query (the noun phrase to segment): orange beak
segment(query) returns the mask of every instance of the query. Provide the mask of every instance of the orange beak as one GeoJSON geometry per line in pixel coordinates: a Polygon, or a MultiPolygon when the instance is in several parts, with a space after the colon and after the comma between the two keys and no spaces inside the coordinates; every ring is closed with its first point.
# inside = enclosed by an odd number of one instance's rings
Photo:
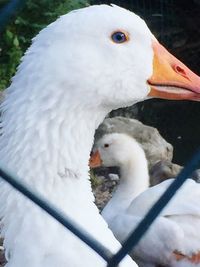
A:
{"type": "Polygon", "coordinates": [[[99,151],[97,149],[95,152],[91,154],[90,158],[89,163],[90,168],[96,168],[101,166],[102,164],[102,162],[99,151]]]}
{"type": "Polygon", "coordinates": [[[157,41],[153,40],[153,49],[154,53],[153,66],[153,74],[148,81],[151,89],[149,95],[147,96],[166,99],[181,100],[193,100],[200,101],[200,77],[194,73],[180,61],[172,55],[160,44],[157,41]]]}

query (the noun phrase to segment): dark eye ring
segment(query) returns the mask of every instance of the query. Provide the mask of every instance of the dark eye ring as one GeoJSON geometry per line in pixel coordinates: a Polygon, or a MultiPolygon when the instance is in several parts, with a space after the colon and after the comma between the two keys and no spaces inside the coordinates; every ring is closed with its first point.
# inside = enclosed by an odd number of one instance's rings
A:
{"type": "Polygon", "coordinates": [[[104,144],[105,149],[106,148],[109,147],[109,144],[104,144]]]}
{"type": "Polygon", "coordinates": [[[128,35],[126,33],[119,31],[115,31],[117,32],[114,32],[111,36],[113,42],[118,43],[123,43],[127,41],[128,41],[128,35]]]}

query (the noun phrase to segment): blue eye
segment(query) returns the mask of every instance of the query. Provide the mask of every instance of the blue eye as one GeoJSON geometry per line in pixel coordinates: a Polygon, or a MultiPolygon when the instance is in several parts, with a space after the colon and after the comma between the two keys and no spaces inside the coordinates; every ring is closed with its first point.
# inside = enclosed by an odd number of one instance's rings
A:
{"type": "Polygon", "coordinates": [[[122,32],[118,31],[120,32],[114,32],[111,37],[114,42],[117,43],[123,43],[129,40],[128,39],[128,38],[126,34],[122,32]]]}

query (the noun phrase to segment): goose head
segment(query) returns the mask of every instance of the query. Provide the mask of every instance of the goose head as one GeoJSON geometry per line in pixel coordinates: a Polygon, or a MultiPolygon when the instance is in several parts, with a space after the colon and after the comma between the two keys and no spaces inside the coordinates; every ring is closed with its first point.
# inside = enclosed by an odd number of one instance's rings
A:
{"type": "Polygon", "coordinates": [[[51,34],[50,38],[56,46],[53,46],[51,56],[57,57],[56,66],[54,62],[48,62],[56,68],[60,63],[64,77],[68,76],[66,81],[63,77],[63,84],[69,83],[69,78],[72,85],[76,82],[76,86],[77,94],[83,94],[87,95],[88,102],[92,100],[95,105],[106,107],[110,110],[121,107],[131,105],[136,102],[144,99],[148,97],[154,97],[172,99],[185,99],[198,100],[200,97],[200,78],[186,67],[186,66],[167,51],[156,39],[150,31],[145,22],[140,17],[129,11],[114,5],[109,6],[105,5],[94,6],[70,13],[70,15],[61,17],[56,23],[45,30],[51,34]]]}
{"type": "Polygon", "coordinates": [[[148,188],[149,184],[149,180],[148,167],[147,160],[144,151],[140,145],[135,139],[128,135],[123,133],[113,133],[105,135],[97,141],[96,148],[92,154],[90,158],[90,167],[93,168],[103,166],[107,167],[116,166],[120,167],[120,180],[116,190],[113,194],[111,199],[104,208],[102,212],[103,216],[109,224],[113,218],[118,214],[116,213],[125,211],[135,197],[148,188]]]}
{"type": "MultiPolygon", "coordinates": [[[[110,6],[104,5],[83,9],[79,14],[79,18],[75,24],[68,27],[67,38],[66,42],[70,47],[68,53],[72,53],[75,58],[72,60],[70,68],[74,71],[71,77],[79,78],[80,73],[85,76],[81,80],[81,90],[85,90],[89,100],[93,100],[95,104],[105,106],[111,109],[131,105],[136,102],[149,97],[154,97],[172,99],[185,99],[198,100],[200,96],[200,79],[181,62],[168,52],[156,39],[150,31],[145,23],[140,17],[129,11],[114,5],[110,6]]],[[[66,47],[64,42],[64,48],[66,52],[66,47]]],[[[76,16],[76,13],[70,14],[76,16]]]]}
{"type": "Polygon", "coordinates": [[[105,135],[97,141],[96,148],[92,154],[90,158],[90,163],[89,163],[91,168],[95,168],[101,166],[109,167],[116,166],[122,167],[125,166],[131,166],[134,170],[134,168],[138,168],[138,164],[144,166],[141,168],[147,168],[147,162],[146,157],[144,151],[138,142],[133,138],[126,134],[118,133],[112,133],[105,135]]]}
{"type": "Polygon", "coordinates": [[[69,97],[65,97],[68,91],[71,98],[75,98],[79,105],[100,107],[106,109],[106,112],[120,107],[127,106],[150,97],[154,97],[174,99],[189,99],[198,100],[200,97],[200,78],[192,72],[182,63],[168,52],[156,39],[150,31],[146,24],[140,17],[129,11],[116,6],[101,5],[99,6],[93,6],[70,12],[70,13],[61,17],[55,22],[51,24],[43,30],[35,37],[32,45],[27,52],[18,70],[17,74],[13,80],[14,86],[16,92],[16,87],[25,94],[26,88],[29,88],[27,98],[32,99],[36,97],[40,105],[50,104],[45,98],[49,99],[51,94],[58,95],[59,99],[69,101],[69,97]]]}

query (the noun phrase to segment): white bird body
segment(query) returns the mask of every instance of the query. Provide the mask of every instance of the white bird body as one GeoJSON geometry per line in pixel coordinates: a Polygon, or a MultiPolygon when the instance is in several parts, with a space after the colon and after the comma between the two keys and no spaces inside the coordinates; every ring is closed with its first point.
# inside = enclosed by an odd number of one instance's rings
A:
{"type": "MultiPolygon", "coordinates": [[[[197,204],[200,198],[200,187],[195,181],[188,179],[184,186],[180,189],[176,195],[166,207],[155,222],[136,247],[132,253],[134,258],[140,266],[172,266],[176,267],[183,266],[187,267],[192,266],[200,266],[200,260],[199,256],[200,246],[200,234],[197,229],[199,228],[200,220],[200,209],[197,204]]],[[[128,208],[122,213],[115,216],[109,226],[115,234],[115,235],[122,243],[133,230],[160,196],[166,190],[173,179],[170,179],[147,190],[133,200],[128,208]]]]}
{"type": "MultiPolygon", "coordinates": [[[[121,173],[120,183],[117,188],[112,197],[103,210],[102,214],[111,229],[119,241],[123,242],[135,228],[153,205],[165,191],[173,180],[173,179],[168,180],[148,189],[147,190],[149,179],[148,174],[147,161],[144,152],[137,142],[132,138],[123,134],[107,134],[97,142],[97,150],[104,166],[119,166],[121,173]]],[[[200,266],[200,234],[198,230],[200,223],[200,208],[197,204],[200,200],[200,188],[199,184],[189,178],[164,209],[145,235],[134,249],[131,254],[138,264],[145,267],[150,266],[166,266],[179,267],[200,266]]]]}
{"type": "MultiPolygon", "coordinates": [[[[152,75],[154,54],[152,41],[155,49],[159,45],[142,19],[127,10],[114,6],[101,5],[90,7],[75,11],[63,16],[40,32],[34,39],[33,43],[26,53],[10,86],[6,91],[5,99],[2,105],[2,115],[0,143],[0,155],[2,163],[15,173],[34,190],[38,192],[55,204],[63,213],[68,215],[105,246],[113,253],[119,249],[120,245],[111,232],[95,206],[88,175],[88,161],[95,130],[109,111],[116,108],[130,105],[146,98],[153,86],[147,81],[152,75]],[[112,37],[115,31],[124,31],[118,37],[128,36],[121,45],[112,37]],[[141,62],[146,62],[145,68],[141,62]],[[140,89],[134,91],[132,87],[140,89]]],[[[105,266],[104,260],[40,209],[5,183],[1,181],[0,192],[0,216],[2,220],[2,231],[8,262],[5,267],[79,267],[85,266],[98,267],[105,266]]],[[[178,89],[178,94],[183,98],[193,99],[195,95],[199,99],[200,84],[199,79],[195,74],[188,73],[198,79],[198,83],[191,80],[191,84],[183,85],[190,91],[178,89]]],[[[119,266],[125,267],[137,265],[127,256],[119,266]]],[[[181,81],[177,85],[188,83],[186,79],[174,71],[181,81]]],[[[174,78],[169,83],[177,96],[174,78]]],[[[153,89],[153,96],[155,97],[156,84],[153,89]]]]}

